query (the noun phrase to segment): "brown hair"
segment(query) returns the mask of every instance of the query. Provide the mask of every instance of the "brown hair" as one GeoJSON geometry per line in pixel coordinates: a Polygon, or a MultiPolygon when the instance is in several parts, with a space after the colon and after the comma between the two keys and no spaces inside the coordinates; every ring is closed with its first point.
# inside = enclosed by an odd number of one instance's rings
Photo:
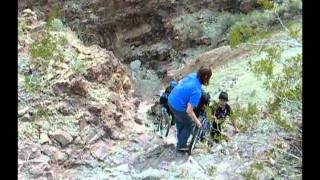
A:
{"type": "Polygon", "coordinates": [[[201,83],[201,84],[206,85],[208,84],[212,74],[212,72],[210,68],[204,67],[203,66],[201,67],[200,68],[197,73],[197,75],[201,83]]]}

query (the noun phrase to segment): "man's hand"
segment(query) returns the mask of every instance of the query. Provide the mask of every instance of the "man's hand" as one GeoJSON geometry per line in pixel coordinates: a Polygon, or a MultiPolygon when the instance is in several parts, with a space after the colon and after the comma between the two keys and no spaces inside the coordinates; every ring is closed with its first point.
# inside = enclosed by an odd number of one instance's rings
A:
{"type": "Polygon", "coordinates": [[[196,122],[197,127],[200,129],[202,126],[201,122],[198,120],[196,122]]]}
{"type": "Polygon", "coordinates": [[[195,123],[199,129],[200,128],[202,127],[201,121],[196,117],[196,116],[193,110],[193,108],[191,104],[189,102],[187,105],[187,109],[186,111],[187,113],[195,123]]]}

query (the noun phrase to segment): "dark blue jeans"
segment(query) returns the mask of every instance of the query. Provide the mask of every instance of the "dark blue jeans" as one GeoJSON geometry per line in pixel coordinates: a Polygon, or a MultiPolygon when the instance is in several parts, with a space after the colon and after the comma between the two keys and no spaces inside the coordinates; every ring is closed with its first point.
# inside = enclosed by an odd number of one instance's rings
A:
{"type": "Polygon", "coordinates": [[[174,115],[175,121],[176,121],[177,139],[177,149],[185,147],[187,147],[187,141],[192,131],[194,124],[194,123],[187,113],[188,112],[179,111],[175,110],[169,103],[169,106],[174,115]]]}

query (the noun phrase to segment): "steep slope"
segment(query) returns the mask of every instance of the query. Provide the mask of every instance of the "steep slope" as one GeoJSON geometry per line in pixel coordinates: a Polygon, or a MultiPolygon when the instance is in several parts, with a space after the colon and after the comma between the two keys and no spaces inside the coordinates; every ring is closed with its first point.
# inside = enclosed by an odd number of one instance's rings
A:
{"type": "MultiPolygon", "coordinates": [[[[80,39],[81,33],[76,34],[77,28],[69,29],[58,19],[49,19],[49,23],[44,22],[40,11],[23,10],[19,15],[18,60],[18,114],[19,142],[18,167],[19,179],[195,179],[301,179],[301,143],[301,133],[287,131],[267,113],[265,107],[272,92],[266,89],[262,81],[251,72],[249,63],[263,57],[257,49],[250,47],[248,42],[235,49],[226,45],[225,34],[221,35],[215,28],[222,26],[224,15],[217,14],[219,23],[209,18],[217,12],[201,11],[201,6],[196,6],[199,1],[188,1],[192,4],[180,4],[176,1],[152,1],[144,7],[144,1],[128,1],[118,4],[113,1],[114,13],[119,15],[120,23],[114,29],[103,31],[100,35],[106,38],[90,42],[97,45],[84,45],[80,39]],[[223,131],[231,138],[219,144],[215,142],[212,147],[199,143],[192,156],[175,153],[175,128],[172,127],[168,138],[161,140],[155,132],[155,118],[146,114],[154,102],[153,96],[162,88],[161,82],[178,79],[204,65],[211,67],[214,71],[209,87],[205,87],[215,101],[221,89],[229,92],[231,106],[244,113],[249,103],[257,105],[257,110],[252,117],[239,116],[239,122],[242,129],[242,133],[234,134],[229,123],[223,131]],[[127,60],[132,61],[127,68],[111,51],[106,50],[117,37],[125,38],[138,55],[130,56],[127,60]],[[185,26],[194,23],[195,18],[200,24],[214,21],[204,28],[206,35],[211,35],[217,38],[197,36],[194,40],[176,39],[168,44],[161,37],[174,38],[173,34],[184,36],[185,26]],[[143,17],[170,11],[169,3],[175,4],[173,12],[176,16],[172,19],[160,19],[169,24],[168,30],[175,27],[177,31],[161,34],[164,29],[151,25],[154,20],[158,22],[157,15],[150,17],[144,22],[143,17]],[[166,58],[173,48],[178,50],[180,57],[167,62],[166,58]],[[120,7],[128,5],[139,8],[125,12],[120,7]],[[195,47],[187,46],[200,41],[205,44],[195,47]],[[125,24],[136,17],[139,23],[125,24]],[[187,13],[188,6],[195,8],[187,13]],[[213,49],[218,43],[221,47],[213,49]],[[208,42],[215,43],[212,47],[208,42]],[[143,7],[148,9],[142,12],[143,7]]],[[[91,20],[86,21],[91,12],[89,6],[103,15],[106,5],[101,1],[93,1],[89,3],[68,1],[65,5],[68,18],[81,20],[84,25],[98,31],[118,22],[110,17],[114,22],[104,21],[101,29],[97,28],[95,12],[90,16],[91,20]],[[75,14],[69,13],[81,9],[75,14]]],[[[260,42],[254,42],[260,47],[279,45],[286,49],[281,56],[286,57],[301,54],[301,44],[292,43],[287,33],[283,33],[281,28],[281,33],[273,34],[260,42]]],[[[299,124],[302,122],[301,111],[292,110],[289,103],[289,108],[296,113],[285,112],[291,120],[299,124]]],[[[200,4],[211,4],[214,10],[215,1],[201,1],[200,4]]],[[[71,27],[73,20],[68,19],[68,23],[71,27]]],[[[222,9],[226,4],[221,0],[222,9]]],[[[122,47],[113,47],[115,51],[122,47]]],[[[280,63],[287,63],[280,58],[280,63]]]]}
{"type": "MultiPolygon", "coordinates": [[[[205,143],[200,143],[192,156],[183,156],[175,155],[174,148],[161,148],[161,146],[147,153],[149,158],[139,161],[135,165],[141,169],[141,174],[149,177],[166,178],[215,179],[270,179],[274,178],[295,179],[300,179],[302,171],[301,132],[302,118],[301,110],[296,109],[292,112],[294,106],[287,109],[283,108],[283,113],[288,115],[288,119],[290,123],[297,124],[300,129],[296,129],[292,131],[287,131],[282,124],[275,120],[275,117],[268,115],[267,106],[269,98],[274,95],[270,90],[266,89],[262,79],[257,78],[254,73],[250,70],[250,63],[251,63],[266,56],[265,55],[246,45],[235,49],[227,47],[215,49],[196,58],[177,70],[171,71],[172,77],[177,77],[191,72],[198,67],[205,65],[211,65],[213,69],[213,74],[208,87],[204,87],[205,91],[209,92],[213,101],[217,101],[220,91],[227,91],[229,94],[231,107],[236,111],[241,111],[236,115],[241,132],[235,135],[230,121],[222,131],[228,135],[228,141],[222,141],[222,143],[214,143],[211,148],[205,143]],[[249,112],[251,110],[255,112],[251,115],[241,115],[247,113],[247,107],[249,112]],[[256,105],[256,110],[249,108],[248,104],[256,105]],[[246,51],[242,48],[246,46],[246,51]]],[[[284,49],[281,54],[281,59],[278,60],[275,70],[282,74],[280,65],[288,63],[285,59],[302,54],[301,44],[294,42],[286,33],[280,32],[275,32],[270,38],[261,40],[259,43],[264,44],[268,47],[279,46],[284,49]]],[[[156,103],[151,110],[154,111],[158,108],[156,103]]]]}
{"type": "Polygon", "coordinates": [[[132,97],[133,89],[126,67],[119,62],[112,52],[104,50],[98,46],[84,46],[70,29],[60,25],[59,21],[49,25],[37,19],[37,15],[28,9],[19,17],[18,62],[19,66],[18,77],[18,93],[19,99],[18,103],[19,153],[19,176],[32,178],[43,177],[50,177],[55,179],[56,175],[73,167],[95,167],[99,165],[106,165],[114,163],[108,156],[118,141],[130,141],[143,131],[143,121],[139,119],[137,109],[139,102],[132,97]]]}

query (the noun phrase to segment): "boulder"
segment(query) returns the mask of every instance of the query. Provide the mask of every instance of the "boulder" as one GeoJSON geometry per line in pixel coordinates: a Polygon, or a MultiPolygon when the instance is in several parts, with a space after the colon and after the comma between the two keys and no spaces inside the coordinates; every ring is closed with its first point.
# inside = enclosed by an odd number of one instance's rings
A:
{"type": "Polygon", "coordinates": [[[58,111],[62,114],[66,116],[69,115],[73,114],[75,111],[73,106],[68,102],[63,102],[59,104],[58,107],[58,111]]]}
{"type": "Polygon", "coordinates": [[[53,156],[52,160],[56,162],[65,162],[63,161],[67,160],[67,154],[63,152],[60,151],[56,151],[53,156]]]}
{"type": "Polygon", "coordinates": [[[21,121],[26,122],[31,122],[33,120],[30,114],[28,113],[26,114],[24,114],[20,119],[21,121]]]}
{"type": "Polygon", "coordinates": [[[89,89],[87,81],[84,78],[80,77],[76,77],[71,80],[71,84],[70,87],[71,93],[76,94],[82,96],[86,96],[88,93],[88,87],[89,89]]]}
{"type": "Polygon", "coordinates": [[[133,71],[139,71],[141,65],[141,61],[139,60],[134,60],[136,61],[132,61],[130,64],[130,69],[133,71]]]}
{"type": "Polygon", "coordinates": [[[58,151],[59,151],[59,149],[53,146],[49,145],[42,145],[41,148],[41,153],[51,158],[53,158],[54,154],[58,151]]]}
{"type": "Polygon", "coordinates": [[[134,120],[137,124],[142,125],[143,125],[143,120],[137,117],[136,116],[134,120]]]}
{"type": "Polygon", "coordinates": [[[108,155],[107,146],[103,141],[99,141],[99,142],[95,144],[90,147],[90,150],[93,156],[100,160],[104,160],[108,155]]]}
{"type": "Polygon", "coordinates": [[[86,142],[84,143],[91,144],[95,142],[103,136],[104,136],[105,132],[104,133],[103,129],[98,129],[91,127],[88,126],[81,134],[82,139],[86,142]]]}
{"type": "Polygon", "coordinates": [[[69,133],[65,132],[61,132],[53,134],[52,138],[56,140],[60,145],[61,147],[65,147],[70,144],[73,140],[73,138],[69,133]]]}
{"type": "Polygon", "coordinates": [[[25,115],[30,109],[30,107],[26,106],[28,107],[23,108],[19,110],[18,111],[18,117],[21,117],[25,115]]]}
{"type": "Polygon", "coordinates": [[[50,139],[49,138],[47,134],[45,133],[41,133],[40,136],[40,144],[43,144],[49,142],[50,139]]]}
{"type": "Polygon", "coordinates": [[[52,89],[55,95],[60,95],[64,93],[69,93],[70,89],[70,86],[68,82],[57,82],[59,83],[55,83],[52,87],[52,89]]]}
{"type": "Polygon", "coordinates": [[[93,115],[96,117],[101,117],[103,109],[103,107],[99,105],[90,105],[92,106],[88,107],[88,111],[93,115]]]}

